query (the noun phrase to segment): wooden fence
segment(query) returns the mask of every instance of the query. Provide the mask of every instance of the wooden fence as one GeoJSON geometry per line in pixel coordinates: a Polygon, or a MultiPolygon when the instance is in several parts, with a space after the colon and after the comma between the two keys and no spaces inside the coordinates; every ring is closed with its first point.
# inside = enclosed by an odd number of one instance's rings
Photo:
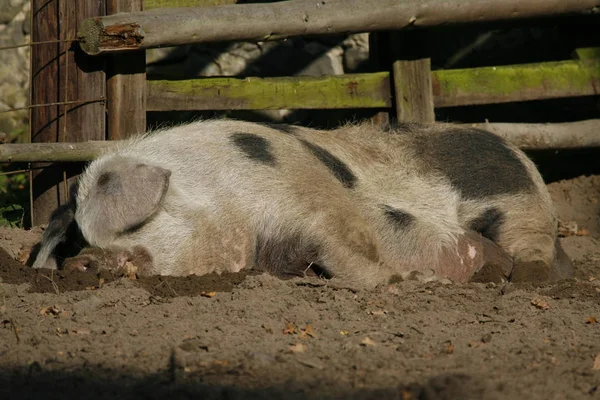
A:
{"type": "MultiPolygon", "coordinates": [[[[596,14],[600,9],[600,0],[497,0],[492,3],[488,0],[364,0],[289,1],[261,4],[235,4],[234,0],[32,0],[32,42],[50,42],[32,47],[31,84],[31,144],[0,144],[0,162],[33,162],[33,225],[46,222],[52,210],[67,197],[67,184],[81,169],[80,162],[89,160],[110,143],[104,140],[116,140],[145,131],[147,111],[216,110],[314,109],[372,108],[389,111],[398,121],[433,122],[435,108],[597,95],[600,89],[600,51],[595,48],[577,49],[572,60],[522,65],[431,71],[429,58],[423,55],[398,53],[392,41],[389,50],[394,53],[392,64],[381,68],[381,72],[318,77],[248,78],[208,78],[174,81],[147,81],[145,74],[145,48],[227,40],[274,40],[301,35],[400,30],[410,32],[423,28],[447,24],[596,14]]],[[[486,128],[508,138],[523,148],[572,147],[600,146],[600,119],[561,124],[484,124],[486,128]]]]}

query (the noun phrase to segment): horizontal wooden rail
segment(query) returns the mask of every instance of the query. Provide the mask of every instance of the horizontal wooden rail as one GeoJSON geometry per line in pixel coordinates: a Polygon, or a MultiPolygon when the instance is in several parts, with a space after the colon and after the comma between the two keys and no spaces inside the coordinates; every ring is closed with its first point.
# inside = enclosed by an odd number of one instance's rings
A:
{"type": "Polygon", "coordinates": [[[85,142],[28,143],[10,144],[0,144],[0,162],[83,162],[91,160],[98,156],[103,150],[109,148],[119,141],[87,141],[85,142]]]}
{"type": "Polygon", "coordinates": [[[432,76],[432,82],[435,107],[441,107],[502,103],[509,102],[574,97],[600,94],[600,59],[596,60],[551,62],[521,65],[433,71],[432,76]]]}
{"type": "MultiPolygon", "coordinates": [[[[571,149],[589,147],[600,147],[600,119],[565,123],[545,124],[497,123],[469,124],[457,124],[457,126],[481,128],[497,134],[510,142],[523,149],[571,149]]],[[[60,143],[12,144],[0,144],[0,162],[75,162],[90,161],[111,147],[119,145],[122,141],[116,140],[114,141],[99,141],[60,143]]]]}
{"type": "MultiPolygon", "coordinates": [[[[147,111],[198,110],[211,110],[316,109],[371,108],[390,108],[391,104],[389,72],[354,74],[320,77],[250,78],[207,78],[177,81],[147,81],[147,111]]],[[[433,71],[432,77],[435,108],[477,104],[492,104],[519,101],[574,97],[600,94],[600,59],[594,60],[553,62],[507,66],[433,71]]]]}
{"type": "Polygon", "coordinates": [[[357,108],[388,108],[392,106],[390,89],[389,72],[366,74],[353,74],[319,77],[246,78],[210,78],[175,81],[147,81],[147,111],[189,110],[226,110],[233,109],[256,110],[293,108],[298,109],[334,109],[357,108]]]}
{"type": "Polygon", "coordinates": [[[190,7],[203,7],[233,4],[237,3],[240,0],[144,0],[144,9],[147,10],[158,8],[167,8],[190,7]]]}
{"type": "Polygon", "coordinates": [[[546,123],[542,124],[534,123],[491,123],[471,124],[465,125],[482,129],[495,133],[524,150],[551,149],[563,149],[593,147],[600,147],[600,120],[595,119],[582,121],[562,123],[546,123]]]}
{"type": "Polygon", "coordinates": [[[104,53],[208,42],[243,40],[257,41],[276,40],[294,36],[309,35],[322,35],[438,26],[445,24],[498,21],[576,14],[595,14],[600,6],[600,0],[382,0],[333,0],[321,1],[292,0],[272,3],[240,4],[205,7],[160,8],[141,12],[125,13],[86,19],[80,26],[77,36],[80,46],[87,53],[93,55],[104,53]]]}

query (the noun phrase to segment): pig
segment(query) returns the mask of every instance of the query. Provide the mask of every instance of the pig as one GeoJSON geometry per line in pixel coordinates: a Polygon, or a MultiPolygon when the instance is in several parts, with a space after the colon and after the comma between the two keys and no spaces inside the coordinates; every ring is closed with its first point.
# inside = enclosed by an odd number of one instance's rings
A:
{"type": "MultiPolygon", "coordinates": [[[[233,120],[204,120],[151,132],[120,143],[89,164],[78,180],[76,191],[55,225],[64,227],[42,237],[40,254],[33,267],[54,266],[52,246],[65,241],[67,231],[78,231],[89,246],[114,254],[120,265],[136,265],[136,274],[181,276],[240,271],[247,268],[261,269],[279,276],[298,276],[310,270],[339,284],[355,288],[370,288],[416,272],[463,282],[488,273],[485,268],[495,268],[502,279],[542,281],[572,277],[573,267],[557,239],[557,219],[548,191],[535,165],[522,151],[492,133],[444,123],[391,125],[383,128],[367,122],[325,131],[297,126],[253,123],[233,120]]],[[[92,259],[84,254],[68,262],[69,268],[86,270],[92,259]]]]}

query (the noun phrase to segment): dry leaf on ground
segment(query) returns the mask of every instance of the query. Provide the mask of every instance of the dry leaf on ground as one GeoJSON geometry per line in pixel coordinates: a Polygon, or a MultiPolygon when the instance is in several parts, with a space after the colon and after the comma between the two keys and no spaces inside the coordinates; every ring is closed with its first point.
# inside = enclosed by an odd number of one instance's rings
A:
{"type": "Polygon", "coordinates": [[[295,334],[296,332],[296,330],[293,324],[294,323],[288,323],[287,322],[286,327],[283,331],[283,334],[295,334]]]}
{"type": "Polygon", "coordinates": [[[596,370],[600,370],[600,353],[598,353],[595,358],[594,360],[593,369],[596,370]]]}
{"type": "Polygon", "coordinates": [[[560,237],[577,236],[589,236],[590,234],[589,230],[585,228],[580,228],[577,223],[578,222],[573,221],[565,222],[559,221],[558,228],[558,233],[560,237]]]}
{"type": "Polygon", "coordinates": [[[375,341],[368,337],[365,337],[361,342],[360,344],[363,346],[376,346],[377,344],[375,341]]]}
{"type": "Polygon", "coordinates": [[[217,294],[216,293],[215,291],[208,292],[204,292],[204,291],[199,294],[203,297],[213,298],[211,297],[213,297],[217,294]]]}
{"type": "Polygon", "coordinates": [[[447,341],[446,343],[445,341],[444,352],[447,354],[453,354],[454,350],[455,350],[455,346],[454,345],[451,341],[447,341]]]}
{"type": "Polygon", "coordinates": [[[308,323],[304,329],[303,329],[301,334],[301,338],[304,339],[308,336],[312,337],[313,339],[315,336],[315,335],[311,325],[309,324],[308,323]]]}
{"type": "Polygon", "coordinates": [[[137,278],[138,267],[136,265],[129,261],[127,261],[122,269],[122,276],[128,279],[134,280],[138,279],[137,278]]]}
{"type": "Polygon", "coordinates": [[[532,305],[539,309],[546,310],[550,308],[550,307],[549,303],[545,300],[541,298],[533,298],[531,301],[531,305],[532,305]]]}
{"type": "Polygon", "coordinates": [[[292,353],[303,353],[306,351],[307,347],[307,346],[301,343],[297,343],[297,344],[290,346],[289,349],[292,353]]]}
{"type": "Polygon", "coordinates": [[[17,255],[16,260],[20,262],[21,264],[25,265],[27,260],[29,259],[30,253],[30,249],[26,249],[22,248],[18,251],[17,255]]]}
{"type": "Polygon", "coordinates": [[[51,315],[58,315],[63,311],[55,305],[53,306],[48,306],[44,307],[40,310],[40,314],[44,316],[51,315]]]}

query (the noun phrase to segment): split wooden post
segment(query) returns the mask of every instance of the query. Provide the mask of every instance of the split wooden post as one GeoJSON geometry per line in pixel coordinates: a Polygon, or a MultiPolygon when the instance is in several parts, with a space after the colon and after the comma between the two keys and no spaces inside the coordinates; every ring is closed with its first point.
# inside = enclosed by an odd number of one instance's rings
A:
{"type": "Polygon", "coordinates": [[[393,35],[392,44],[392,53],[396,55],[392,65],[393,89],[395,104],[395,117],[398,122],[420,122],[427,123],[435,121],[430,59],[422,56],[423,52],[419,43],[419,32],[398,32],[393,35]]]}
{"type": "MultiPolygon", "coordinates": [[[[133,135],[144,133],[146,129],[146,58],[144,49],[136,52],[109,55],[107,59],[107,95],[108,99],[107,106],[107,135],[109,140],[117,140],[126,138],[133,135]]],[[[107,15],[123,12],[143,11],[143,0],[106,0],[107,15]]]]}
{"type": "MultiPolygon", "coordinates": [[[[32,107],[30,114],[31,141],[35,143],[46,142],[76,142],[90,140],[103,140],[105,136],[105,103],[100,99],[105,98],[105,76],[103,59],[88,56],[78,49],[77,43],[71,40],[75,37],[81,22],[91,17],[105,14],[105,0],[32,0],[32,42],[49,41],[55,42],[35,45],[31,49],[31,105],[65,102],[78,102],[69,104],[32,107]]],[[[81,164],[74,163],[57,165],[51,164],[34,164],[34,168],[44,166],[44,170],[37,170],[32,174],[31,191],[32,204],[31,225],[37,225],[47,223],[52,211],[67,199],[69,182],[81,171],[81,164]]]]}

